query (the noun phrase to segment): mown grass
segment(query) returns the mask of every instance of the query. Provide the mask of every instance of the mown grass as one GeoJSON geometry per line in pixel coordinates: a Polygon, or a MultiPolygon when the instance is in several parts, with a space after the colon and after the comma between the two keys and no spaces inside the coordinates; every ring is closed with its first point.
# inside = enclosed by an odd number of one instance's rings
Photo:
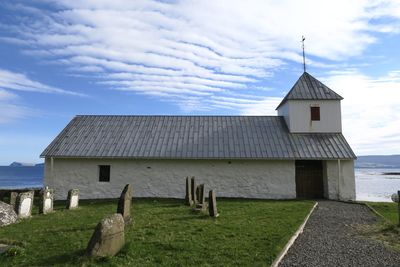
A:
{"type": "Polygon", "coordinates": [[[103,217],[116,211],[117,201],[81,201],[79,210],[64,210],[64,203],[57,202],[55,206],[56,212],[46,215],[36,215],[17,224],[0,228],[0,243],[8,243],[17,245],[12,252],[0,256],[0,266],[92,266],[96,265],[117,266],[228,266],[236,265],[269,266],[304,219],[315,202],[309,201],[282,201],[218,199],[218,208],[221,216],[215,220],[204,214],[195,213],[180,200],[164,199],[134,199],[132,208],[133,224],[125,229],[126,245],[119,254],[112,258],[100,259],[89,259],[84,256],[85,249],[96,225],[103,217]]]}
{"type": "Polygon", "coordinates": [[[396,203],[373,202],[372,202],[367,203],[380,214],[389,222],[394,224],[398,224],[398,204],[396,203]]]}
{"type": "Polygon", "coordinates": [[[362,230],[362,234],[370,238],[378,240],[382,242],[387,246],[395,250],[400,251],[400,245],[399,241],[400,237],[400,228],[398,225],[398,208],[397,203],[371,202],[366,203],[383,217],[380,223],[366,226],[362,230]]]}

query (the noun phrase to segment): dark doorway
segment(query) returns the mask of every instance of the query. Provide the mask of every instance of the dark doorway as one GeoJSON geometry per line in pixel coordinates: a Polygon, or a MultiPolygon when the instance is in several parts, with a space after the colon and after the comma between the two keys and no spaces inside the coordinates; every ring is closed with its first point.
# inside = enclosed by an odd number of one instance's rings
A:
{"type": "Polygon", "coordinates": [[[323,189],[323,165],[322,161],[317,161],[311,160],[305,161],[301,160],[295,162],[295,169],[296,189],[296,193],[298,198],[323,198],[324,194],[323,189]]]}

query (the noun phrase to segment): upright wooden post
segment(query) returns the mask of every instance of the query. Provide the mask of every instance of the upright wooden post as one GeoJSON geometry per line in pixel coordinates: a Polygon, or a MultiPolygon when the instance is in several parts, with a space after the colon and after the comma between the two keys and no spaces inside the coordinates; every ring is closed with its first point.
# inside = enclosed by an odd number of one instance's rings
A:
{"type": "Polygon", "coordinates": [[[193,195],[191,188],[191,182],[189,177],[186,177],[186,190],[185,201],[187,205],[192,206],[193,202],[192,197],[192,193],[193,195]]]}
{"type": "Polygon", "coordinates": [[[400,226],[400,190],[398,190],[397,194],[398,192],[398,203],[397,201],[398,205],[398,226],[400,226]]]}
{"type": "Polygon", "coordinates": [[[192,200],[192,204],[196,205],[197,201],[196,203],[196,186],[195,177],[193,177],[195,176],[191,177],[191,184],[192,200]]]}

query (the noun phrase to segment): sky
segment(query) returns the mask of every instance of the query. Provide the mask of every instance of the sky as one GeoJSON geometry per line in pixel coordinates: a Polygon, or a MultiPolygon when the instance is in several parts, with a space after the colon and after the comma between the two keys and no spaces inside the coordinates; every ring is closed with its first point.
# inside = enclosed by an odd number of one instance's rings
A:
{"type": "Polygon", "coordinates": [[[74,116],[79,114],[178,115],[276,115],[275,108],[303,72],[301,36],[305,35],[306,71],[343,96],[342,107],[343,133],[357,155],[384,154],[400,154],[400,1],[392,0],[353,1],[343,0],[328,1],[308,0],[246,0],[173,1],[85,0],[76,1],[60,0],[0,1],[0,165],[7,165],[14,161],[27,162],[43,162],[38,156],[74,116]]]}

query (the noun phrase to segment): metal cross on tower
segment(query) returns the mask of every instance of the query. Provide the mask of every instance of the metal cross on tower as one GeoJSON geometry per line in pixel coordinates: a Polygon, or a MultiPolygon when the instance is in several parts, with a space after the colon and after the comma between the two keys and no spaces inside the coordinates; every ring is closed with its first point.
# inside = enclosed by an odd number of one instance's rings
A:
{"type": "Polygon", "coordinates": [[[305,53],[304,44],[305,38],[306,37],[302,36],[302,43],[303,57],[303,66],[304,72],[306,72],[306,68],[305,57],[305,53]]]}

